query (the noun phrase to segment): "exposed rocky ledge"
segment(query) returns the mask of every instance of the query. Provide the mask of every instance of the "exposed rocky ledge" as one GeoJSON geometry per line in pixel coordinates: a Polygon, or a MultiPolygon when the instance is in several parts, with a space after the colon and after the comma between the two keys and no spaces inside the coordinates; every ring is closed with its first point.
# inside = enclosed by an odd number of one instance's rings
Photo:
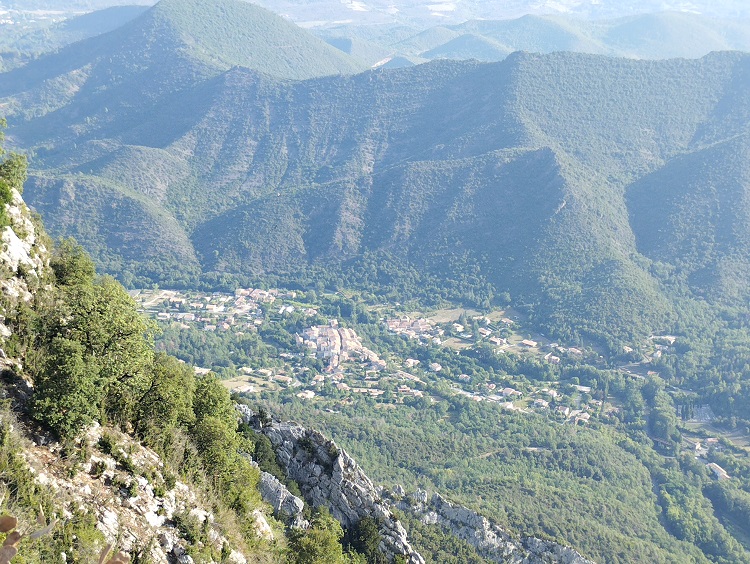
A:
{"type": "Polygon", "coordinates": [[[387,504],[381,500],[374,485],[352,458],[332,441],[315,431],[291,423],[277,423],[262,429],[275,448],[279,462],[289,477],[297,482],[306,501],[313,507],[326,506],[334,517],[345,527],[351,527],[368,516],[378,521],[381,538],[380,550],[391,560],[400,555],[404,556],[410,564],[425,564],[422,556],[414,550],[408,542],[406,530],[391,512],[387,504]]]}
{"type": "MultiPolygon", "coordinates": [[[[422,491],[407,495],[399,485],[392,492],[375,486],[353,459],[333,442],[319,432],[291,423],[275,422],[265,427],[249,408],[237,405],[242,420],[264,433],[272,443],[279,462],[289,477],[298,484],[306,502],[313,507],[326,506],[334,517],[345,527],[351,527],[368,516],[378,521],[381,540],[380,550],[392,561],[397,555],[404,555],[410,564],[424,564],[424,558],[411,547],[404,528],[391,511],[391,507],[415,517],[429,525],[437,525],[473,546],[482,557],[498,563],[525,564],[595,564],[573,549],[554,542],[528,536],[514,536],[500,526],[471,510],[450,502],[437,493],[432,495],[422,491]]],[[[301,519],[302,501],[291,494],[284,485],[269,474],[263,473],[261,489],[264,500],[273,506],[278,516],[293,525],[301,519]]]]}
{"type": "MultiPolygon", "coordinates": [[[[553,542],[531,537],[514,538],[505,530],[477,513],[466,508],[449,502],[438,494],[430,495],[422,490],[410,495],[400,496],[391,494],[390,499],[393,506],[404,512],[415,516],[425,523],[438,525],[472,545],[482,557],[500,563],[527,564],[594,564],[572,549],[553,542]]],[[[397,494],[404,491],[398,488],[397,494]]]]}
{"type": "Polygon", "coordinates": [[[262,471],[259,486],[260,493],[264,501],[273,507],[274,512],[274,516],[289,524],[292,528],[306,528],[310,525],[303,517],[304,501],[295,496],[274,476],[266,472],[262,471]]]}
{"type": "MultiPolygon", "coordinates": [[[[163,463],[156,453],[138,443],[130,437],[113,429],[108,430],[109,435],[117,438],[118,460],[127,459],[132,468],[149,471],[150,480],[132,470],[125,470],[113,455],[100,452],[96,446],[104,431],[98,424],[93,424],[82,439],[86,446],[81,451],[90,453],[85,461],[81,462],[78,472],[71,476],[70,468],[60,462],[61,446],[45,436],[38,435],[33,443],[25,441],[23,455],[37,483],[54,491],[62,507],[64,518],[71,518],[74,511],[92,512],[96,519],[96,526],[108,542],[115,544],[125,552],[132,552],[141,547],[148,547],[144,557],[155,564],[193,564],[194,560],[188,553],[189,544],[174,520],[178,514],[196,521],[207,529],[208,541],[217,554],[230,542],[221,533],[211,512],[204,507],[195,492],[185,483],[177,481],[171,489],[157,490],[155,483],[164,483],[163,463]]],[[[253,526],[258,537],[273,540],[273,532],[262,512],[253,512],[253,526]]],[[[241,552],[233,550],[222,562],[234,564],[246,564],[247,560],[241,552]]],[[[8,426],[12,423],[0,419],[0,426],[8,426]]]]}

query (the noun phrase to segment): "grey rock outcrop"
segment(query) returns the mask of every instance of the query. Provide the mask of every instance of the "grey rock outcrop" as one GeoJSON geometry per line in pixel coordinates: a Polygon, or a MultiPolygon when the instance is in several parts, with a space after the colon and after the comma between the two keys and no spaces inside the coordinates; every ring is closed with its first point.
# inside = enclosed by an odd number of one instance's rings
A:
{"type": "Polygon", "coordinates": [[[594,564],[572,549],[558,544],[533,537],[515,538],[501,527],[473,511],[464,507],[451,503],[438,494],[430,495],[422,490],[402,498],[392,498],[395,507],[418,518],[424,523],[438,525],[473,546],[482,557],[498,563],[527,564],[594,564]]]}
{"type": "MultiPolygon", "coordinates": [[[[374,518],[379,525],[381,540],[380,549],[392,562],[398,554],[405,556],[410,564],[424,564],[424,558],[410,546],[405,528],[391,512],[391,507],[415,517],[426,524],[438,526],[473,546],[481,556],[493,562],[517,564],[594,564],[573,549],[554,542],[528,536],[516,536],[472,510],[450,502],[438,494],[431,495],[423,491],[407,495],[402,486],[396,486],[392,493],[381,487],[376,487],[352,458],[343,450],[319,432],[291,423],[274,422],[269,426],[258,429],[267,436],[276,451],[277,459],[289,478],[298,484],[306,502],[314,507],[326,506],[334,517],[345,527],[352,527],[367,517],[374,518]]],[[[261,480],[261,492],[264,499],[282,516],[298,515],[302,508],[302,501],[295,497],[277,480],[269,474],[263,473],[261,480]]]]}
{"type": "MultiPolygon", "coordinates": [[[[157,454],[120,431],[109,428],[105,432],[117,442],[118,458],[126,457],[136,472],[123,468],[113,456],[99,451],[97,446],[105,430],[94,422],[81,438],[82,451],[90,453],[85,461],[81,462],[80,471],[71,476],[68,465],[60,462],[61,445],[53,440],[27,444],[24,449],[24,459],[36,483],[56,493],[64,518],[72,518],[73,511],[87,511],[96,519],[96,527],[108,542],[115,544],[125,552],[133,552],[149,538],[157,541],[147,544],[146,560],[155,564],[188,563],[193,561],[187,553],[191,542],[175,524],[175,515],[182,515],[194,520],[207,532],[207,542],[217,555],[231,543],[222,533],[211,512],[202,505],[199,495],[188,484],[178,481],[170,489],[166,489],[163,462],[157,454]],[[137,472],[148,470],[153,483],[137,472]],[[164,491],[156,491],[155,483],[165,484],[164,491]],[[122,484],[130,484],[127,490],[122,484]]],[[[262,513],[255,516],[254,528],[259,538],[272,538],[273,532],[262,513]]],[[[246,556],[233,549],[225,562],[236,564],[247,564],[246,556]]],[[[9,422],[0,417],[0,427],[8,428],[9,422]]],[[[214,562],[203,558],[202,562],[214,562]]]]}
{"type": "Polygon", "coordinates": [[[528,561],[533,562],[556,562],[562,564],[594,564],[592,561],[585,558],[572,548],[563,546],[557,543],[540,539],[535,537],[523,537],[522,540],[524,546],[531,556],[537,559],[528,561]]]}
{"type": "Polygon", "coordinates": [[[381,500],[374,485],[352,458],[334,443],[318,432],[291,423],[276,423],[261,430],[274,446],[279,461],[289,477],[297,482],[306,501],[314,507],[326,506],[334,517],[345,527],[352,527],[368,516],[378,522],[381,539],[380,549],[391,561],[398,555],[404,555],[410,564],[425,564],[422,556],[412,548],[408,541],[406,530],[391,512],[387,504],[381,500]]]}
{"type": "MultiPolygon", "coordinates": [[[[10,203],[2,204],[8,224],[0,228],[0,348],[5,346],[5,340],[11,337],[12,333],[7,323],[6,316],[9,312],[13,312],[21,302],[31,302],[35,291],[41,286],[48,268],[49,254],[44,242],[44,238],[39,236],[31,219],[31,213],[17,190],[13,189],[10,203]]],[[[21,358],[8,358],[4,348],[0,360],[0,368],[9,368],[21,374],[22,368],[21,358]]],[[[19,389],[15,391],[22,395],[24,391],[19,389]]]]}
{"type": "Polygon", "coordinates": [[[260,492],[264,501],[273,507],[274,515],[296,528],[306,528],[309,524],[302,516],[304,505],[303,500],[295,496],[274,476],[266,472],[261,472],[261,477],[259,487],[260,492]]]}
{"type": "Polygon", "coordinates": [[[244,404],[236,403],[234,408],[238,411],[238,416],[241,422],[248,425],[252,425],[255,417],[254,413],[250,407],[244,404]]]}

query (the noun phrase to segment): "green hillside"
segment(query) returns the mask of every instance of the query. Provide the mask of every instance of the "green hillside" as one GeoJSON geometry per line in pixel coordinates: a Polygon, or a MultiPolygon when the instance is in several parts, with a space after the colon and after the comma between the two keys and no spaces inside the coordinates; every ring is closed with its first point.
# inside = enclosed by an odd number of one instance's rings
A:
{"type": "Polygon", "coordinates": [[[423,52],[420,56],[429,59],[475,59],[483,61],[496,61],[504,59],[511,51],[511,49],[489,38],[472,34],[463,34],[458,37],[430,50],[423,52]]]}
{"type": "Polygon", "coordinates": [[[613,21],[601,38],[604,43],[627,56],[647,58],[699,57],[711,51],[728,50],[750,50],[750,24],[745,20],[722,20],[704,17],[688,13],[667,12],[663,13],[640,15],[613,21]]]}
{"type": "Polygon", "coordinates": [[[238,0],[223,0],[206,4],[184,0],[165,0],[135,19],[111,32],[72,44],[53,54],[41,57],[20,68],[0,74],[0,102],[7,117],[19,126],[13,135],[28,140],[48,137],[53,130],[56,136],[73,141],[82,138],[101,138],[112,132],[112,127],[130,126],[145,120],[154,103],[166,100],[175,93],[237,65],[243,66],[281,78],[305,78],[324,75],[353,73],[364,66],[321,40],[266,10],[238,0]]]}
{"type": "MultiPolygon", "coordinates": [[[[443,62],[400,70],[286,83],[238,67],[144,108],[136,120],[130,113],[78,136],[75,152],[42,134],[46,118],[33,119],[12,132],[36,137],[38,173],[47,179],[33,182],[27,193],[55,233],[86,232],[85,240],[99,261],[128,281],[193,284],[201,271],[207,277],[308,276],[311,268],[369,283],[356,260],[371,253],[443,278],[447,288],[492,287],[523,302],[536,322],[563,338],[595,338],[613,349],[657,331],[668,331],[674,321],[672,296],[653,275],[649,260],[680,262],[676,253],[665,257],[653,252],[647,224],[654,221],[647,183],[678,168],[688,176],[703,169],[702,147],[746,128],[748,58],[739,53],[723,53],[696,60],[638,61],[572,54],[516,54],[496,64],[443,62]],[[125,219],[112,209],[110,190],[135,210],[125,219]],[[79,197],[61,197],[65,185],[79,197]]],[[[722,260],[723,283],[694,276],[693,291],[722,299],[745,294],[742,262],[722,260]]],[[[748,252],[744,237],[736,236],[729,257],[748,252]]],[[[67,113],[86,114],[76,99],[53,117],[67,113]]],[[[481,303],[491,298],[484,290],[472,293],[481,303]]],[[[742,182],[736,166],[728,182],[742,182]]],[[[673,197],[667,184],[659,198],[673,197]]],[[[727,155],[736,155],[736,144],[728,144],[727,155]]],[[[727,220],[740,229],[740,217],[727,220]]]]}
{"type": "Polygon", "coordinates": [[[749,165],[750,145],[748,136],[741,136],[676,159],[663,168],[632,185],[628,192],[628,204],[633,213],[633,227],[640,251],[653,260],[673,265],[677,268],[683,281],[699,294],[737,304],[746,303],[749,296],[746,281],[750,273],[750,262],[747,251],[750,240],[750,169],[749,165]]]}
{"type": "MultiPolygon", "coordinates": [[[[724,428],[747,434],[750,399],[750,207],[750,54],[718,52],[699,59],[639,60],[575,53],[514,53],[500,62],[440,60],[407,68],[291,80],[231,62],[253,54],[237,38],[263,36],[262,12],[230,3],[211,5],[203,15],[225,26],[217,31],[187,14],[186,1],[167,0],[118,30],[77,44],[0,75],[0,102],[10,118],[12,143],[28,150],[34,164],[24,194],[55,235],[76,235],[104,269],[129,285],[210,290],[278,286],[314,295],[316,302],[295,301],[289,318],[274,307],[275,327],[253,321],[240,326],[255,344],[239,353],[229,330],[170,332],[171,347],[186,343],[193,355],[203,342],[231,374],[259,350],[263,360],[300,359],[294,336],[308,326],[307,306],[316,307],[315,323],[334,318],[360,331],[366,345],[383,352],[388,371],[416,358],[424,368],[439,361],[447,379],[419,367],[426,396],[389,397],[387,405],[369,394],[351,403],[330,381],[306,404],[295,385],[261,392],[261,398],[289,416],[315,418],[323,407],[327,426],[386,481],[451,490],[461,500],[515,528],[574,543],[596,558],[616,562],[745,562],[746,452],[717,439],[708,456],[726,466],[740,488],[717,487],[687,434],[704,442],[724,428]],[[497,336],[545,340],[534,358],[502,352],[479,340],[458,351],[389,334],[381,319],[445,303],[486,311],[509,304],[520,323],[497,322],[497,336]],[[529,392],[532,385],[564,387],[567,398],[533,414],[535,399],[528,394],[511,407],[475,401],[512,385],[529,392]],[[713,408],[715,427],[689,428],[690,411],[713,408]],[[591,404],[590,417],[564,425],[558,407],[574,409],[591,404]],[[259,14],[260,24],[231,26],[227,14],[259,14]],[[472,389],[451,387],[469,379],[472,389]]],[[[322,363],[302,358],[296,376],[312,387],[322,363]]],[[[69,316],[59,314],[46,335],[67,334],[69,316]]],[[[563,24],[548,32],[573,43],[579,37],[563,24]]],[[[457,318],[480,335],[479,321],[466,311],[457,318]]],[[[268,40],[269,57],[284,57],[283,48],[268,40]]],[[[449,323],[439,334],[464,339],[449,323]]],[[[138,424],[136,401],[126,423],[138,424]]],[[[45,407],[57,418],[53,394],[45,407]]],[[[54,372],[57,356],[43,366],[54,372]]]]}
{"type": "Polygon", "coordinates": [[[325,38],[325,41],[337,49],[364,63],[369,67],[374,65],[386,58],[391,54],[391,50],[379,44],[357,37],[352,38],[345,36],[341,37],[333,35],[325,38]]]}
{"type": "Polygon", "coordinates": [[[561,17],[527,15],[517,19],[496,21],[478,20],[471,21],[455,26],[455,30],[464,33],[473,33],[506,45],[513,51],[517,50],[548,53],[555,51],[570,51],[590,53],[600,53],[602,48],[582,27],[586,25],[585,20],[579,23],[574,20],[569,21],[561,17]]]}
{"type": "Polygon", "coordinates": [[[335,74],[346,74],[364,70],[362,66],[336,49],[273,13],[258,6],[238,0],[222,0],[218,2],[202,2],[198,0],[161,0],[151,11],[151,17],[173,28],[193,55],[217,66],[226,68],[239,65],[282,78],[300,79],[335,74]]]}

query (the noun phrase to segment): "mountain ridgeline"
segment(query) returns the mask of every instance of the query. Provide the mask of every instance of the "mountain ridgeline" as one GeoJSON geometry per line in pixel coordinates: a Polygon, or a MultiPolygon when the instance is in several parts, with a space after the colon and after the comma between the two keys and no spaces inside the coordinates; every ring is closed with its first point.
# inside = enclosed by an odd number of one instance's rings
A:
{"type": "MultiPolygon", "coordinates": [[[[639,59],[698,58],[713,51],[750,50],[750,23],[745,19],[715,19],[702,14],[671,11],[657,13],[645,13],[612,19],[592,19],[566,15],[526,15],[513,19],[477,18],[452,25],[444,23],[424,29],[420,27],[341,24],[321,28],[315,32],[337,48],[373,64],[387,57],[407,57],[416,62],[438,59],[476,59],[482,61],[499,61],[515,50],[545,53],[568,51],[639,59]]],[[[629,5],[634,14],[638,12],[629,5]]]]}
{"type": "MultiPolygon", "coordinates": [[[[201,23],[188,16],[189,0],[166,0],[120,29],[76,44],[0,76],[0,101],[8,112],[13,143],[34,151],[33,171],[25,192],[54,235],[75,235],[105,268],[129,284],[196,285],[200,279],[216,285],[272,275],[334,283],[342,279],[364,286],[418,287],[437,296],[460,294],[480,304],[506,292],[560,338],[594,337],[614,347],[672,327],[678,300],[697,298],[733,305],[745,303],[750,293],[747,212],[750,56],[732,52],[715,53],[698,60],[640,61],[570,53],[540,55],[516,52],[500,63],[440,61],[401,70],[380,70],[351,75],[357,66],[342,53],[259,9],[236,2],[213,3],[201,23]],[[310,53],[318,77],[294,82],[305,74],[258,55],[232,34],[253,32],[243,24],[249,16],[256,24],[286,26],[290,50],[267,44],[273,58],[310,53]],[[218,17],[227,10],[238,10],[236,19],[218,17]],[[228,29],[209,28],[213,20],[228,29]]],[[[311,68],[308,58],[297,69],[311,68]]]]}

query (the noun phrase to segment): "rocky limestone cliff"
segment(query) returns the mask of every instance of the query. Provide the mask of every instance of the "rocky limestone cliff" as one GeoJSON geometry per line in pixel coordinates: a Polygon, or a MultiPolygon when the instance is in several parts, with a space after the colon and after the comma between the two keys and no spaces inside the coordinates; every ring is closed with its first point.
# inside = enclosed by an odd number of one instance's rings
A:
{"type": "Polygon", "coordinates": [[[386,503],[381,500],[374,485],[352,458],[335,444],[320,433],[291,423],[276,423],[262,429],[275,448],[279,462],[289,477],[297,482],[307,503],[314,507],[326,506],[334,517],[345,527],[350,527],[367,517],[374,518],[378,524],[381,537],[380,549],[392,561],[398,555],[405,556],[410,564],[424,564],[424,558],[410,546],[405,528],[395,517],[386,503]]]}
{"type": "MultiPolygon", "coordinates": [[[[207,529],[209,542],[217,552],[230,543],[221,533],[215,523],[213,514],[203,507],[197,495],[185,484],[179,481],[168,484],[163,475],[163,464],[156,453],[140,445],[128,436],[110,429],[106,436],[115,438],[117,445],[111,455],[97,447],[102,436],[102,428],[94,424],[83,438],[85,445],[82,451],[91,453],[74,471],[60,460],[60,445],[37,436],[36,440],[25,445],[23,454],[37,483],[52,490],[63,512],[62,518],[70,518],[77,509],[95,513],[97,527],[106,540],[127,553],[134,553],[146,549],[145,557],[155,564],[181,563],[192,564],[194,559],[188,554],[189,544],[176,523],[178,518],[192,520],[207,529]]],[[[254,525],[259,536],[273,539],[273,533],[264,516],[258,511],[254,525]]],[[[233,549],[225,561],[232,564],[246,564],[247,560],[239,551],[233,549]]]]}
{"type": "Polygon", "coordinates": [[[275,516],[295,528],[309,528],[309,522],[302,517],[304,506],[304,501],[294,495],[275,477],[267,472],[261,471],[261,477],[259,485],[259,489],[263,500],[273,507],[275,516]]]}
{"type": "Polygon", "coordinates": [[[438,525],[475,547],[480,555],[489,560],[500,563],[527,564],[594,564],[573,549],[548,541],[532,537],[515,538],[502,528],[470,509],[451,503],[437,493],[431,496],[422,490],[413,494],[402,496],[389,494],[388,499],[395,507],[420,519],[423,523],[438,525]]]}
{"type": "MultiPolygon", "coordinates": [[[[41,285],[48,263],[48,251],[31,218],[31,213],[17,190],[13,189],[11,202],[5,204],[5,215],[9,221],[9,225],[4,226],[0,233],[0,289],[2,293],[0,300],[0,337],[7,339],[13,332],[6,324],[6,314],[17,307],[19,302],[31,302],[33,293],[41,285]]],[[[5,358],[4,352],[0,357],[5,358]]]]}
{"type": "MultiPolygon", "coordinates": [[[[99,442],[104,431],[95,423],[77,445],[85,457],[73,463],[60,444],[30,421],[18,421],[12,412],[0,411],[0,435],[12,435],[30,475],[30,480],[53,494],[59,520],[63,522],[81,514],[94,515],[96,527],[108,542],[127,553],[138,554],[155,564],[192,564],[194,559],[188,554],[190,543],[178,525],[179,520],[193,522],[207,532],[207,541],[217,553],[230,548],[222,563],[247,564],[244,554],[231,549],[231,544],[221,532],[211,512],[204,507],[198,495],[186,484],[166,477],[163,464],[156,453],[144,447],[127,435],[112,429],[106,431],[107,436],[116,440],[116,446],[111,453],[103,451],[99,442]]],[[[11,189],[11,202],[3,204],[3,225],[0,229],[0,371],[4,385],[0,389],[0,399],[9,399],[21,417],[33,387],[15,350],[15,330],[20,311],[31,305],[37,294],[50,280],[49,257],[49,240],[16,189],[11,189]]],[[[256,511],[253,525],[259,537],[273,540],[274,532],[262,512],[256,511]]]]}
{"type": "MultiPolygon", "coordinates": [[[[408,495],[398,486],[394,494],[381,487],[377,489],[364,472],[347,453],[320,433],[295,424],[275,422],[264,428],[247,409],[243,419],[259,428],[269,439],[275,448],[278,460],[290,478],[297,482],[307,503],[315,507],[324,505],[344,527],[351,527],[366,517],[374,517],[380,525],[381,549],[391,560],[397,555],[405,555],[411,563],[420,563],[425,561],[411,546],[405,529],[392,513],[391,508],[410,514],[426,524],[438,526],[472,545],[483,558],[500,563],[525,564],[594,564],[573,549],[556,543],[529,536],[515,536],[476,512],[450,502],[438,494],[430,495],[422,491],[408,495]]],[[[264,499],[275,507],[282,505],[289,494],[281,483],[264,499]]]]}

